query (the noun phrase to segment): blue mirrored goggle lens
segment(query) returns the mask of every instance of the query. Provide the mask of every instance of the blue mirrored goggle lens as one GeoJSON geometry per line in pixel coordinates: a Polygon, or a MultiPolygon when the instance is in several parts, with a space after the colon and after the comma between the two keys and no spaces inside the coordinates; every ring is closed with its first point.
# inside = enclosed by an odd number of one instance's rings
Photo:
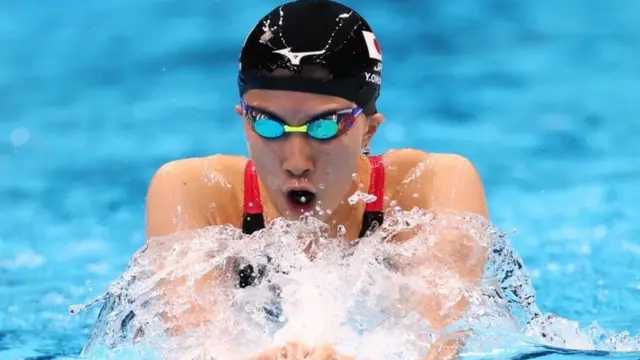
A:
{"type": "Polygon", "coordinates": [[[277,121],[270,119],[262,118],[264,119],[256,119],[253,123],[253,127],[256,132],[259,135],[266,138],[277,138],[283,135],[285,133],[283,124],[277,121]]]}
{"type": "Polygon", "coordinates": [[[317,139],[324,140],[334,137],[339,131],[339,126],[337,122],[333,120],[329,119],[318,119],[313,121],[308,124],[307,133],[312,137],[317,139]]]}
{"type": "MultiPolygon", "coordinates": [[[[306,125],[306,131],[302,130],[301,132],[305,132],[313,138],[320,140],[326,140],[336,136],[339,131],[339,125],[334,119],[318,119],[312,121],[306,125]]],[[[298,132],[296,131],[286,131],[286,128],[284,124],[276,120],[267,118],[261,118],[255,120],[253,123],[253,128],[257,134],[265,138],[274,139],[283,136],[287,132],[298,132]]]]}

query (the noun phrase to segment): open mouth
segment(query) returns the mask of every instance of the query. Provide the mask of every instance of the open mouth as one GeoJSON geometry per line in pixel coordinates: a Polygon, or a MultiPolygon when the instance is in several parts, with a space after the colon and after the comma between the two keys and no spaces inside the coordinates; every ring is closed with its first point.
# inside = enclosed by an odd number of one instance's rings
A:
{"type": "Polygon", "coordinates": [[[297,210],[303,211],[307,211],[311,210],[316,198],[316,194],[310,191],[306,190],[291,190],[287,192],[287,199],[291,207],[297,210]]]}

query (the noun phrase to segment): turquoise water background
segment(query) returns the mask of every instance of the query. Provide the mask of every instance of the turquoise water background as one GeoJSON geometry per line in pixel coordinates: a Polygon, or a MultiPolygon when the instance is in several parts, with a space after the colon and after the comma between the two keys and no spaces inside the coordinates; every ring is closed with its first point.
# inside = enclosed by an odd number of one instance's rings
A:
{"type": "MultiPolygon", "coordinates": [[[[70,318],[66,307],[93,298],[124,270],[131,254],[143,244],[144,198],[148,181],[156,168],[171,159],[217,153],[247,153],[238,119],[235,115],[237,55],[248,30],[278,2],[250,0],[218,1],[189,0],[107,1],[0,1],[0,358],[51,358],[63,354],[77,354],[87,338],[96,311],[70,318]]],[[[596,319],[603,327],[640,334],[640,144],[640,92],[640,5],[637,1],[543,0],[520,2],[503,0],[395,1],[345,1],[366,16],[379,37],[385,57],[384,82],[379,108],[388,118],[372,144],[374,153],[397,146],[460,153],[473,160],[485,181],[493,222],[508,233],[531,274],[541,308],[587,325],[596,319]]]]}

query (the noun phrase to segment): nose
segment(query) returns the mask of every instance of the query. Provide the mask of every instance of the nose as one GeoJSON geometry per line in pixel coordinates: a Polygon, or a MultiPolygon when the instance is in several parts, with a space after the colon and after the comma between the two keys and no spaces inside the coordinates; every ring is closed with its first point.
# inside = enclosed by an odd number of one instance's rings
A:
{"type": "Polygon", "coordinates": [[[302,136],[294,135],[289,137],[285,140],[284,149],[284,155],[283,168],[290,176],[298,178],[307,177],[313,171],[314,167],[312,159],[312,154],[310,141],[302,136]]]}

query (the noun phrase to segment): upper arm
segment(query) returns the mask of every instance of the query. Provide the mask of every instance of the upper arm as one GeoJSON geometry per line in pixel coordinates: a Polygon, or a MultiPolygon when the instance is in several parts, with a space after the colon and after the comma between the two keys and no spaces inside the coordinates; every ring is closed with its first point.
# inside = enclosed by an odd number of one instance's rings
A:
{"type": "Polygon", "coordinates": [[[160,168],[153,176],[148,189],[146,203],[146,238],[148,239],[201,228],[209,226],[206,214],[202,211],[198,193],[202,191],[198,183],[198,178],[193,176],[197,160],[190,159],[167,163],[160,168]]]}
{"type": "MultiPolygon", "coordinates": [[[[486,222],[457,217],[455,213],[472,213],[487,218],[488,213],[482,181],[472,163],[462,156],[446,154],[428,154],[413,150],[409,156],[413,157],[413,165],[400,182],[397,191],[398,202],[406,211],[416,207],[436,213],[436,221],[432,222],[428,229],[415,229],[434,234],[437,239],[425,252],[415,256],[410,263],[419,268],[423,265],[438,269],[441,275],[451,270],[462,282],[463,286],[474,284],[481,278],[486,260],[485,239],[480,239],[468,231],[477,225],[484,227],[486,222]],[[442,214],[442,220],[437,220],[442,214]]],[[[443,327],[452,322],[468,305],[464,296],[451,309],[437,294],[425,299],[424,315],[438,328],[443,327]]],[[[450,293],[456,293],[454,281],[450,293]]],[[[406,239],[416,234],[409,233],[402,239],[406,239]]],[[[478,230],[479,235],[485,233],[478,230]]]]}
{"type": "Polygon", "coordinates": [[[424,154],[424,159],[413,171],[409,172],[400,188],[411,193],[404,193],[402,197],[403,205],[407,210],[416,207],[430,211],[442,219],[433,223],[431,231],[436,231],[439,240],[435,246],[443,257],[453,259],[458,272],[469,278],[477,278],[482,272],[484,261],[473,261],[479,259],[477,255],[485,252],[485,248],[488,238],[477,238],[472,233],[484,234],[488,218],[488,211],[483,186],[479,175],[470,161],[459,155],[441,154],[432,155],[424,154]],[[484,218],[469,219],[460,215],[475,214],[484,218]],[[475,231],[471,232],[472,227],[475,231]]]}

